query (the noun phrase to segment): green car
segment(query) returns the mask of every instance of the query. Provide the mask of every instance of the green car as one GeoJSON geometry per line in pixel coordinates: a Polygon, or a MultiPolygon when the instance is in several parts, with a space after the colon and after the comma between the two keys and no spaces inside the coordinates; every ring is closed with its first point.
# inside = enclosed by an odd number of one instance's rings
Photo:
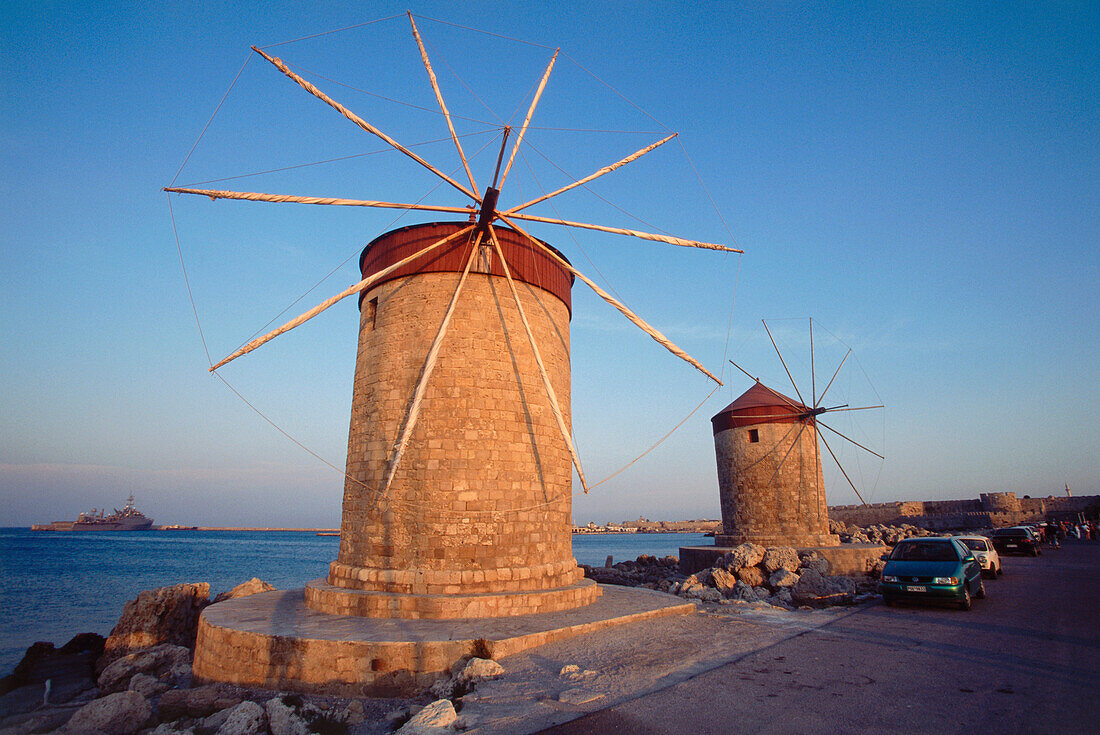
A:
{"type": "Polygon", "coordinates": [[[973,597],[986,598],[986,593],[982,577],[982,568],[969,549],[955,539],[942,537],[926,537],[901,540],[889,555],[881,557],[887,562],[882,574],[880,591],[887,606],[901,600],[956,603],[964,610],[970,610],[973,597]]]}

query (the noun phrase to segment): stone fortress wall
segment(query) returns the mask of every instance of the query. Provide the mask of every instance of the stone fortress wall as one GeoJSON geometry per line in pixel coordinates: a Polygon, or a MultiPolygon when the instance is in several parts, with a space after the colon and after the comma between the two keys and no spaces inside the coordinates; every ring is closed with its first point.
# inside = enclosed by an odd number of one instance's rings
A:
{"type": "Polygon", "coordinates": [[[931,529],[1006,527],[1023,523],[1041,521],[1053,516],[1081,513],[1100,506],[1100,496],[1020,498],[1012,491],[981,493],[978,499],[935,501],[906,501],[856,505],[829,506],[829,518],[842,523],[860,526],[909,524],[931,529]]]}

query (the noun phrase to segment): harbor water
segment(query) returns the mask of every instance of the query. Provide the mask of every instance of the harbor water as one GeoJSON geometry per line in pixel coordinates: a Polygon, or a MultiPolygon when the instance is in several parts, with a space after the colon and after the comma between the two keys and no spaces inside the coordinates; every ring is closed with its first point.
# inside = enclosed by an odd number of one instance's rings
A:
{"type": "MultiPolygon", "coordinates": [[[[256,576],[282,590],[303,586],[306,581],[326,576],[328,564],[336,558],[339,539],[309,532],[279,531],[32,532],[28,529],[0,528],[0,578],[3,582],[4,604],[0,606],[0,677],[9,673],[34,641],[49,641],[61,646],[79,632],[92,632],[107,636],[126,602],[147,589],[188,582],[209,582],[212,596],[256,576]]],[[[679,547],[713,543],[701,534],[581,534],[572,536],[574,556],[581,564],[602,565],[610,554],[616,561],[631,560],[642,554],[677,555],[679,547]]]]}

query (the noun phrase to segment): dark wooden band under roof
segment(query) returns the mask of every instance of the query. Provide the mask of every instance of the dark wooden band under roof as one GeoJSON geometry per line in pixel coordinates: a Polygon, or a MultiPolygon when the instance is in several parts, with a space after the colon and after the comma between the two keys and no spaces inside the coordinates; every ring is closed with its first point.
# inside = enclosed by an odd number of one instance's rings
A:
{"type": "MultiPolygon", "coordinates": [[[[571,314],[571,289],[574,279],[573,275],[519,234],[509,228],[498,225],[494,227],[513,279],[536,286],[554,295],[564,303],[571,314]]],[[[365,247],[360,258],[360,271],[365,278],[471,224],[464,222],[437,222],[409,226],[384,233],[365,247]]],[[[387,275],[380,283],[415,274],[434,272],[463,272],[475,232],[471,232],[470,238],[461,238],[419,258],[387,275]]],[[[494,253],[492,260],[491,274],[504,278],[504,271],[494,253]]],[[[360,293],[360,305],[365,296],[360,293]]],[[[564,259],[558,251],[547,245],[564,259]]]]}

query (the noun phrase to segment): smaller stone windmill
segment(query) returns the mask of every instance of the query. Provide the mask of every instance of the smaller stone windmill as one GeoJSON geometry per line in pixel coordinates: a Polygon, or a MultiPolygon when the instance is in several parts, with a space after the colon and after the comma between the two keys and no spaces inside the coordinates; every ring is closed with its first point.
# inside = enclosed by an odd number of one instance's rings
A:
{"type": "MultiPolygon", "coordinates": [[[[839,545],[839,538],[829,533],[826,498],[819,445],[819,439],[862,501],[861,495],[819,429],[823,428],[880,458],[880,454],[822,423],[819,417],[829,411],[858,411],[881,408],[877,406],[851,407],[845,405],[825,407],[823,401],[851,350],[844,357],[826,388],[818,396],[814,377],[811,392],[811,405],[806,404],[765,322],[764,326],[798,396],[797,401],[763,384],[756,378],[753,386],[712,418],[718,470],[720,502],[723,522],[722,532],[715,537],[715,546],[724,547],[750,542],[764,546],[825,547],[839,545]]],[[[811,369],[813,373],[813,324],[810,320],[811,369]]]]}

